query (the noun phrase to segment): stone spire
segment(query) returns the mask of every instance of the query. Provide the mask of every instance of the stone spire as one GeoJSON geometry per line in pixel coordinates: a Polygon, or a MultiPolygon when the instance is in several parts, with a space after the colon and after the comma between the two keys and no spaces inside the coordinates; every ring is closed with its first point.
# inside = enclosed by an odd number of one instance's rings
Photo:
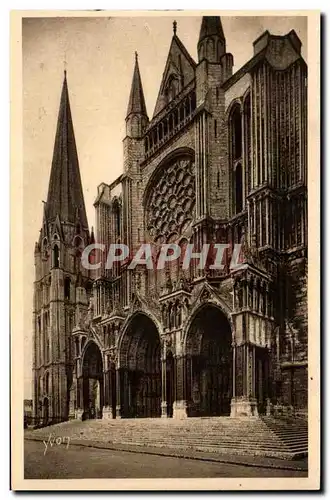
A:
{"type": "Polygon", "coordinates": [[[141,78],[138,61],[138,55],[135,51],[135,63],[132,82],[129,100],[126,117],[126,136],[134,138],[141,138],[149,120],[148,119],[144,96],[141,78]]]}
{"type": "Polygon", "coordinates": [[[138,55],[135,51],[135,64],[129,100],[127,111],[126,119],[132,114],[138,114],[143,115],[147,117],[147,113],[144,96],[142,84],[139,67],[138,60],[138,55]]]}
{"type": "Polygon", "coordinates": [[[203,16],[202,21],[199,38],[198,45],[197,44],[198,49],[199,61],[203,59],[207,59],[211,62],[219,62],[220,58],[226,51],[226,43],[221,21],[220,16],[203,16]]]}
{"type": "Polygon", "coordinates": [[[202,21],[199,38],[199,43],[207,37],[216,35],[223,39],[225,39],[221,21],[220,16],[203,16],[202,21]]]}
{"type": "Polygon", "coordinates": [[[68,91],[67,78],[65,69],[61,96],[55,140],[48,194],[45,210],[46,221],[55,220],[58,215],[61,222],[68,223],[76,223],[78,217],[83,228],[88,229],[87,219],[80,174],[78,158],[75,139],[68,91]]]}

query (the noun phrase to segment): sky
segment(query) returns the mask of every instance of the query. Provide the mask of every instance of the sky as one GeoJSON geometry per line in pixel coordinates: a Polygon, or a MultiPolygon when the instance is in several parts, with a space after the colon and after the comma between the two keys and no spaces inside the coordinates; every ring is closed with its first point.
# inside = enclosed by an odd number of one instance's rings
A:
{"type": "MultiPolygon", "coordinates": [[[[139,64],[148,114],[152,117],[173,33],[173,20],[177,19],[177,34],[195,61],[197,61],[197,46],[201,17],[182,17],[176,13],[170,13],[169,17],[82,17],[24,18],[22,27],[23,47],[23,188],[24,228],[23,233],[24,255],[24,340],[25,348],[24,371],[25,375],[24,388],[25,399],[32,396],[31,378],[32,356],[32,312],[34,269],[34,244],[38,239],[42,221],[42,200],[46,200],[47,194],[64,68],[66,68],[70,100],[89,226],[94,225],[94,202],[98,185],[102,182],[109,183],[122,173],[123,161],[122,141],[125,134],[125,120],[136,50],[139,56],[139,64]]],[[[307,61],[307,21],[305,17],[221,17],[228,50],[234,57],[234,73],[253,56],[253,40],[267,29],[273,34],[285,34],[294,28],[302,42],[302,55],[307,61]]]]}

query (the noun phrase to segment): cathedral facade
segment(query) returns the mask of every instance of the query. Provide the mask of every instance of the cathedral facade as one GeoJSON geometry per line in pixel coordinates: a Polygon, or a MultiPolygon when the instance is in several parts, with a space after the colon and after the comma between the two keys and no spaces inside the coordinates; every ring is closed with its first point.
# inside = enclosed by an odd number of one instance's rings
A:
{"type": "Polygon", "coordinates": [[[264,32],[253,44],[254,56],[233,74],[233,55],[228,53],[220,17],[202,17],[196,62],[189,54],[177,34],[177,25],[173,22],[173,34],[153,116],[149,119],[145,102],[137,54],[127,109],[123,173],[110,184],[101,183],[95,202],[97,234],[89,231],[80,176],[66,76],[63,85],[47,201],[44,206],[43,224],[35,250],[33,391],[34,416],[37,423],[44,424],[75,418],[111,418],[217,416],[289,415],[307,412],[308,373],[307,350],[307,66],[301,55],[301,42],[293,30],[283,37],[264,32]],[[205,244],[227,244],[222,269],[198,265],[198,258],[186,269],[181,265],[188,244],[192,244],[197,254],[205,244]],[[152,267],[140,264],[130,268],[131,257],[107,267],[106,260],[110,244],[126,244],[133,256],[144,243],[151,243],[154,250],[152,267]],[[157,260],[163,244],[177,244],[181,250],[180,258],[166,263],[164,269],[157,269],[157,260]],[[93,270],[82,265],[83,249],[96,243],[103,245],[104,252],[93,251],[93,270]],[[241,245],[240,265],[233,268],[229,265],[235,243],[241,245]]]}

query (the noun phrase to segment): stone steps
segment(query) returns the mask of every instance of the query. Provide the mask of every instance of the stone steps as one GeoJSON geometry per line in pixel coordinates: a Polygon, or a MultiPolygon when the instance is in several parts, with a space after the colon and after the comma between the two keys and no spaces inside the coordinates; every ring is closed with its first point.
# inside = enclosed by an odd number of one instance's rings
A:
{"type": "Polygon", "coordinates": [[[297,453],[299,452],[307,454],[308,450],[308,425],[306,420],[300,418],[288,420],[279,418],[276,419],[272,417],[261,417],[262,420],[279,440],[288,448],[289,452],[297,453]]]}
{"type": "Polygon", "coordinates": [[[218,453],[227,453],[257,455],[272,457],[279,457],[292,459],[307,455],[308,447],[308,441],[307,424],[299,422],[288,422],[268,417],[262,418],[255,417],[247,418],[213,417],[215,418],[189,418],[184,420],[164,419],[127,419],[79,421],[66,422],[33,431],[27,431],[28,435],[48,438],[49,434],[57,436],[68,436],[72,439],[79,439],[126,445],[188,449],[218,453]]]}

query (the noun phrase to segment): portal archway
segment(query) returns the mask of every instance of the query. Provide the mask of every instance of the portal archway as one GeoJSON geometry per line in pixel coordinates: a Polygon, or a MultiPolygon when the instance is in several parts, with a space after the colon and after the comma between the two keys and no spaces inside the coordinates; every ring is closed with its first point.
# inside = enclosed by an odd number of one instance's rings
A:
{"type": "Polygon", "coordinates": [[[219,416],[230,415],[230,406],[232,394],[232,336],[230,323],[220,308],[212,304],[206,304],[197,311],[187,333],[186,342],[187,363],[186,365],[187,397],[189,404],[189,416],[219,416]]]}
{"type": "Polygon", "coordinates": [[[119,359],[120,403],[120,412],[122,417],[161,417],[161,353],[159,333],[155,323],[146,315],[142,313],[138,313],[132,319],[125,332],[119,348],[119,359]]]}
{"type": "Polygon", "coordinates": [[[90,342],[85,351],[83,361],[83,406],[84,410],[83,417],[85,419],[102,418],[102,412],[104,395],[103,382],[103,367],[102,356],[99,348],[95,342],[90,342]]]}

